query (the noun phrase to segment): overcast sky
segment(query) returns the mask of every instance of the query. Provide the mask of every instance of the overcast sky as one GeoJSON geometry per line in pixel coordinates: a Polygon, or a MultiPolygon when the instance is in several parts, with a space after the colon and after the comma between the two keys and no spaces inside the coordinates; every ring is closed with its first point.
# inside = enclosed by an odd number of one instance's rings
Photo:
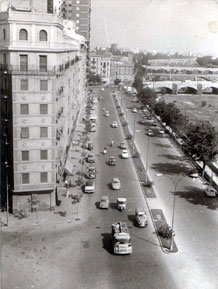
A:
{"type": "Polygon", "coordinates": [[[91,25],[91,47],[101,46],[103,47],[110,46],[111,43],[118,43],[119,47],[138,48],[150,51],[167,52],[174,52],[187,53],[191,52],[195,53],[212,54],[218,55],[218,0],[92,0],[91,25]]]}

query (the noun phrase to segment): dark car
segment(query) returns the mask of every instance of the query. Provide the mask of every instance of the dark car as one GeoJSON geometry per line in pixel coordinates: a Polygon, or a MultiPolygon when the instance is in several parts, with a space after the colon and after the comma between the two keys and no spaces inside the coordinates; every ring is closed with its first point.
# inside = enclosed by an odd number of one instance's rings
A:
{"type": "Polygon", "coordinates": [[[108,164],[111,166],[115,166],[116,164],[116,158],[113,156],[111,156],[108,161],[108,164]]]}

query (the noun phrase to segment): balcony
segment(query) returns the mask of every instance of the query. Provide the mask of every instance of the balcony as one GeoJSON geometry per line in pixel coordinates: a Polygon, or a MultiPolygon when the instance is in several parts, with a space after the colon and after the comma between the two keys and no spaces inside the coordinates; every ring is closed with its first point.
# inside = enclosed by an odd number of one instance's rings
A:
{"type": "MultiPolygon", "coordinates": [[[[47,71],[40,71],[40,67],[38,66],[28,66],[25,70],[23,66],[21,70],[19,65],[6,65],[0,64],[0,72],[12,74],[33,75],[35,74],[40,75],[55,75],[56,70],[55,66],[53,66],[47,67],[47,71]]],[[[43,70],[45,70],[44,68],[43,70]]]]}

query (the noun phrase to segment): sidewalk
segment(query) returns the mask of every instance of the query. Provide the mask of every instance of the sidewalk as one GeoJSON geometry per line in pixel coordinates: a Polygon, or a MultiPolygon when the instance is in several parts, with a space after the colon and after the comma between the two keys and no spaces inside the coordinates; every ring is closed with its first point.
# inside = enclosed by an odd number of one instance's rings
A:
{"type": "Polygon", "coordinates": [[[77,223],[85,222],[86,219],[85,212],[82,208],[84,204],[83,199],[83,195],[81,187],[81,179],[83,179],[83,175],[84,171],[83,162],[85,155],[88,151],[83,148],[83,144],[85,137],[85,124],[83,121],[86,115],[86,102],[84,102],[83,106],[80,111],[78,117],[75,130],[74,130],[71,147],[70,147],[67,160],[71,162],[73,167],[73,172],[71,175],[67,175],[66,179],[71,182],[72,186],[69,188],[68,195],[65,185],[64,180],[60,182],[57,187],[57,205],[54,211],[48,211],[28,212],[27,216],[20,219],[9,213],[8,223],[8,227],[4,225],[7,224],[7,216],[6,212],[2,212],[0,220],[2,229],[5,230],[16,229],[25,227],[40,226],[49,226],[53,224],[57,225],[61,224],[72,223],[79,224],[77,223]],[[73,200],[72,196],[81,196],[80,202],[76,202],[76,200],[73,200]]]}

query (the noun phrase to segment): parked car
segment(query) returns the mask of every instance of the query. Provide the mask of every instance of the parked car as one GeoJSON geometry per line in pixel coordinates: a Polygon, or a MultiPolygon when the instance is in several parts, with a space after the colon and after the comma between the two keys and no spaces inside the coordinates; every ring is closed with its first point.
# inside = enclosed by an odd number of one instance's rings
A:
{"type": "Polygon", "coordinates": [[[96,132],[96,126],[94,125],[92,125],[90,129],[90,132],[96,132]]]}
{"type": "Polygon", "coordinates": [[[91,180],[88,180],[85,185],[85,190],[84,188],[85,193],[94,193],[95,189],[95,181],[91,180]]]}
{"type": "Polygon", "coordinates": [[[115,190],[120,190],[121,188],[121,184],[119,179],[117,178],[113,178],[112,181],[112,189],[115,190]]]}
{"type": "Polygon", "coordinates": [[[120,148],[122,149],[126,149],[127,147],[127,143],[126,145],[125,141],[122,141],[120,144],[120,148]]]}
{"type": "Polygon", "coordinates": [[[128,159],[129,158],[129,154],[127,150],[123,150],[121,156],[123,159],[128,159]]]}
{"type": "Polygon", "coordinates": [[[142,118],[139,120],[139,124],[146,124],[147,123],[146,119],[142,118]]]}
{"type": "Polygon", "coordinates": [[[204,191],[207,197],[216,197],[217,191],[214,187],[210,186],[208,186],[204,191]]]}
{"type": "Polygon", "coordinates": [[[156,127],[158,125],[157,122],[154,121],[152,124],[153,127],[156,127]]]}
{"type": "Polygon", "coordinates": [[[126,208],[127,199],[125,198],[117,198],[117,209],[121,211],[125,210],[126,208]]]}
{"type": "Polygon", "coordinates": [[[141,207],[137,207],[135,210],[135,217],[136,223],[138,227],[144,227],[148,225],[148,220],[145,208],[141,207]]]}
{"type": "Polygon", "coordinates": [[[117,121],[114,121],[111,126],[114,128],[118,128],[118,124],[117,121]]]}
{"type": "Polygon", "coordinates": [[[99,204],[99,208],[102,209],[108,209],[109,207],[109,197],[107,196],[102,196],[99,204]]]}
{"type": "Polygon", "coordinates": [[[195,169],[191,169],[189,173],[189,177],[194,178],[198,178],[199,176],[198,170],[194,168],[195,169]]]}
{"type": "Polygon", "coordinates": [[[105,117],[109,117],[110,115],[109,111],[105,111],[105,115],[104,113],[105,117]]]}
{"type": "Polygon", "coordinates": [[[102,86],[101,91],[104,91],[104,88],[102,86]]]}
{"type": "Polygon", "coordinates": [[[148,130],[147,133],[148,136],[154,136],[154,134],[152,130],[148,130]]]}
{"type": "Polygon", "coordinates": [[[87,162],[90,163],[95,163],[95,159],[93,154],[89,154],[87,157],[87,162]]]}
{"type": "Polygon", "coordinates": [[[87,172],[86,177],[89,179],[95,179],[96,177],[96,169],[93,165],[93,167],[89,167],[87,172]]]}
{"type": "Polygon", "coordinates": [[[108,164],[111,166],[115,166],[116,164],[116,158],[114,156],[110,156],[112,157],[109,157],[108,164]]]}
{"type": "Polygon", "coordinates": [[[158,133],[161,135],[165,135],[163,134],[165,133],[163,129],[159,129],[158,133]]]}
{"type": "Polygon", "coordinates": [[[137,113],[137,108],[133,108],[132,111],[133,113],[137,113]]]}

